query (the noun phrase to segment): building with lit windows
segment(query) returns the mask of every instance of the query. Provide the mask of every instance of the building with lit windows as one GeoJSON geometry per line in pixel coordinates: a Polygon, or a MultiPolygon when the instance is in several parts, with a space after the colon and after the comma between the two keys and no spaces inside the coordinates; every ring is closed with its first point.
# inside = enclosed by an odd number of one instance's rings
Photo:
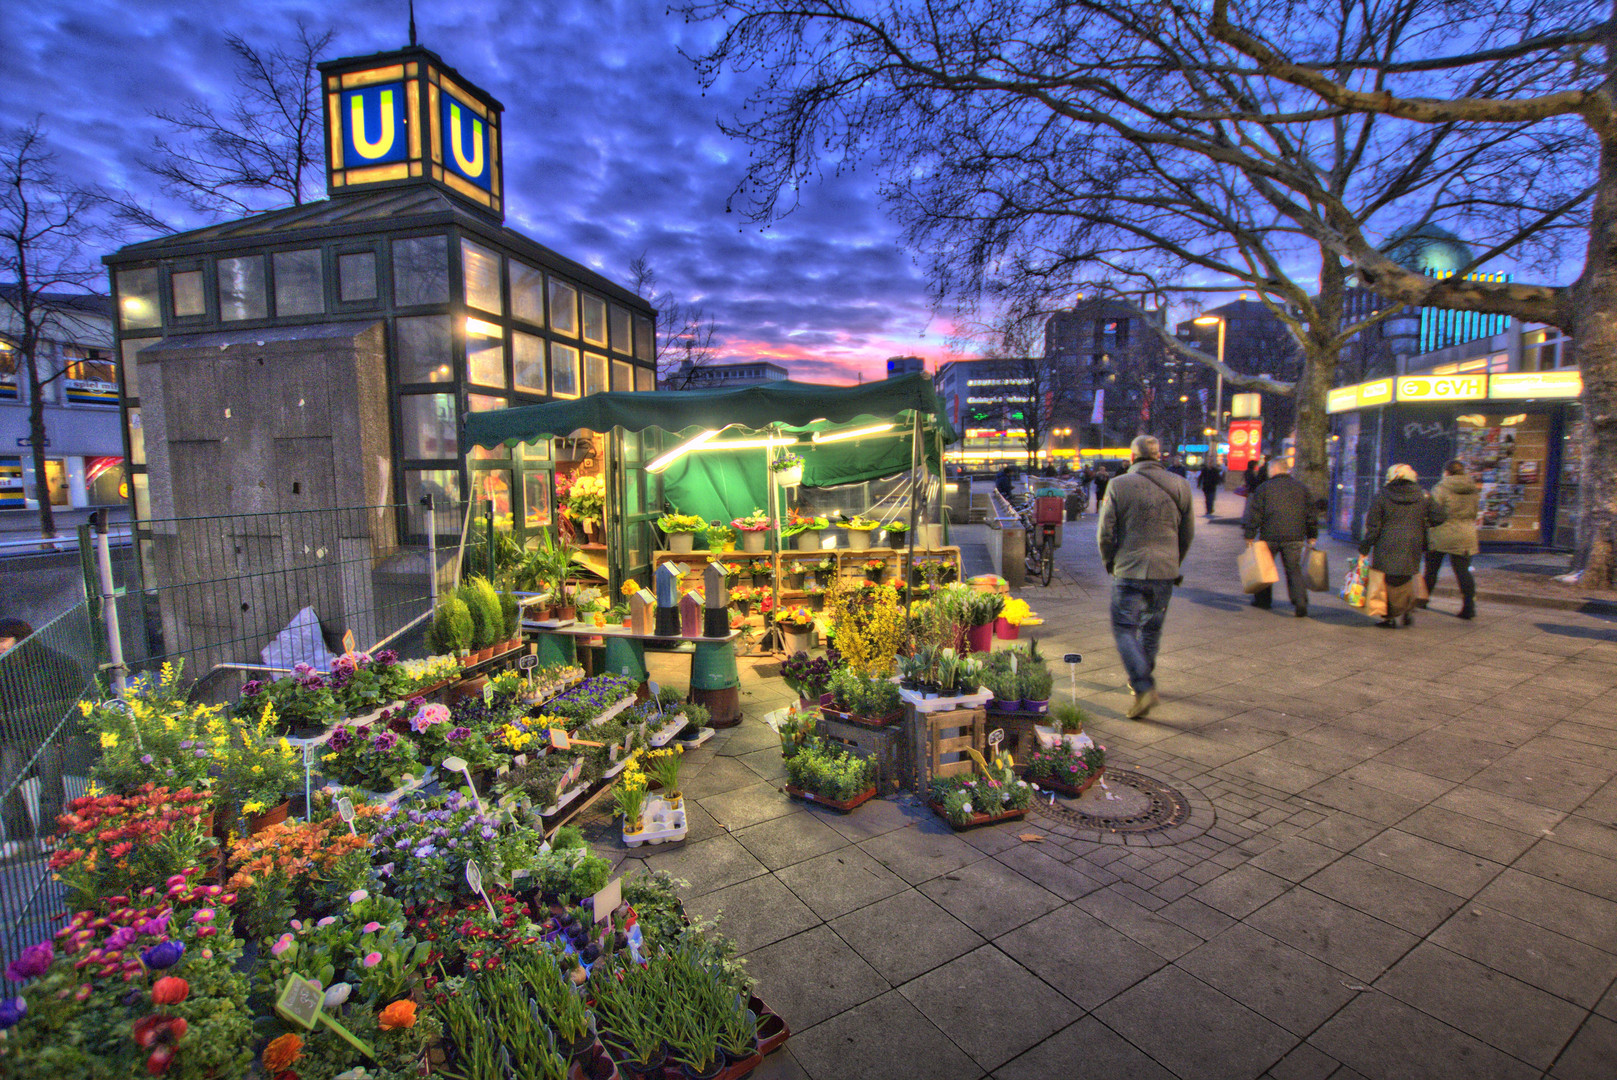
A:
{"type": "Polygon", "coordinates": [[[701,389],[729,389],[757,385],[788,379],[789,373],[785,367],[771,362],[760,361],[719,364],[694,364],[687,359],[668,377],[666,389],[690,390],[701,389]]]}

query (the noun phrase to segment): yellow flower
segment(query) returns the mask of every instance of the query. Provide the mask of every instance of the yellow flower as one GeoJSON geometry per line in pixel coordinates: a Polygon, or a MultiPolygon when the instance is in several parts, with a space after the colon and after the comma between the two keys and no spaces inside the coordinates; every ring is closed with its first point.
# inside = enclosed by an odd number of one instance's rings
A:
{"type": "Polygon", "coordinates": [[[621,594],[626,597],[632,596],[640,591],[640,587],[634,579],[630,578],[625,580],[620,589],[621,594]]]}
{"type": "Polygon", "coordinates": [[[118,744],[118,737],[116,733],[112,732],[102,732],[100,736],[100,744],[103,749],[110,749],[115,748],[118,744]]]}

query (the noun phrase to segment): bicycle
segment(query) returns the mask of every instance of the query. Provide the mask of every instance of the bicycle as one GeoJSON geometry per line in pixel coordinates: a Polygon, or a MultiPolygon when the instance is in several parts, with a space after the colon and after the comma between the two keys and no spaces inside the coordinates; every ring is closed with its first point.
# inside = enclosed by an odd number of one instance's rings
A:
{"type": "Polygon", "coordinates": [[[1020,504],[1018,508],[1024,527],[1025,569],[1029,577],[1037,577],[1043,586],[1048,587],[1053,577],[1054,552],[1057,546],[1057,529],[1064,512],[1064,497],[1057,495],[1041,495],[1020,504]]]}

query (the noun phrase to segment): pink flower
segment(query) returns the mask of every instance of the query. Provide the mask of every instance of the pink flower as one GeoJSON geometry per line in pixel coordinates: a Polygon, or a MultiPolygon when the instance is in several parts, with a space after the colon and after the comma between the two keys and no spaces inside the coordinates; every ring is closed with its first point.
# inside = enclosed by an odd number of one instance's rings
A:
{"type": "Polygon", "coordinates": [[[356,904],[368,898],[368,892],[364,889],[359,889],[349,894],[348,900],[352,904],[356,904]]]}
{"type": "Polygon", "coordinates": [[[215,912],[209,908],[203,908],[194,913],[193,918],[193,922],[204,923],[212,921],[215,917],[215,912]]]}
{"type": "Polygon", "coordinates": [[[293,941],[290,934],[286,934],[279,938],[271,949],[272,955],[278,957],[282,955],[293,946],[293,941]]]}
{"type": "Polygon", "coordinates": [[[366,968],[372,968],[381,961],[382,955],[378,952],[373,951],[364,957],[363,963],[366,968]]]}
{"type": "Polygon", "coordinates": [[[332,916],[326,916],[319,920],[316,925],[318,927],[326,927],[335,923],[336,919],[332,916]]]}
{"type": "Polygon", "coordinates": [[[381,923],[372,920],[363,927],[363,933],[373,933],[381,928],[381,923]]]}
{"type": "Polygon", "coordinates": [[[289,924],[294,931],[302,932],[303,928],[302,920],[292,919],[289,924]]]}

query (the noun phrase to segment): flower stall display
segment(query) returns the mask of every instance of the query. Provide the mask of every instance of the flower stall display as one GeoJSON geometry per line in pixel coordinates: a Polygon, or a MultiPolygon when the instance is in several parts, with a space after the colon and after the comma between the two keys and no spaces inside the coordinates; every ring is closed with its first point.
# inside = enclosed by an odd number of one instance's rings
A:
{"type": "Polygon", "coordinates": [[[240,698],[232,710],[237,717],[259,716],[267,704],[273,706],[280,725],[280,733],[301,737],[323,734],[332,723],[344,715],[329,682],[329,673],[323,673],[304,663],[295,666],[292,674],[271,681],[251,680],[243,685],[240,698]]]}
{"type": "Polygon", "coordinates": [[[814,626],[814,615],[806,608],[800,606],[782,611],[775,616],[775,622],[781,629],[785,638],[785,648],[789,653],[806,652],[811,646],[811,636],[814,626]]]}
{"type": "Polygon", "coordinates": [[[605,674],[590,678],[554,697],[544,705],[547,713],[564,720],[570,729],[605,718],[608,710],[632,699],[638,687],[638,682],[631,677],[605,674]]]}
{"type": "Polygon", "coordinates": [[[868,759],[830,745],[819,739],[807,739],[786,761],[788,782],[786,790],[790,795],[845,811],[851,810],[874,797],[877,789],[874,767],[868,759]]]}
{"type": "Polygon", "coordinates": [[[829,719],[872,727],[883,727],[896,723],[903,713],[899,686],[887,678],[875,676],[846,665],[834,672],[827,683],[832,702],[822,707],[822,714],[829,719]]]}
{"type": "Polygon", "coordinates": [[[1025,600],[1016,598],[1007,600],[996,624],[996,637],[1006,640],[1016,640],[1020,635],[1021,628],[1042,625],[1042,621],[1025,600]]]}
{"type": "Polygon", "coordinates": [[[867,550],[871,545],[871,534],[880,527],[880,522],[857,515],[837,522],[847,533],[847,547],[851,550],[867,550]]]}
{"type": "Polygon", "coordinates": [[[361,804],[356,806],[356,829],[351,833],[338,816],[331,812],[305,822],[287,821],[240,839],[228,851],[228,887],[238,895],[236,914],[240,926],[256,938],[272,937],[301,911],[307,913],[320,909],[333,891],[346,894],[365,884],[370,872],[370,834],[385,812],[381,806],[361,804]]]}
{"type": "Polygon", "coordinates": [[[909,535],[909,526],[906,521],[896,520],[885,523],[884,530],[886,545],[891,548],[901,548],[907,546],[909,535]]]}
{"type": "Polygon", "coordinates": [[[669,550],[679,553],[688,553],[693,550],[695,533],[704,531],[708,526],[707,521],[699,516],[680,514],[676,512],[661,516],[655,524],[668,540],[669,550]]]}
{"type": "Polygon", "coordinates": [[[736,538],[736,531],[731,527],[718,522],[712,522],[703,531],[704,540],[707,550],[714,552],[724,552],[733,551],[736,538]]]}
{"type": "Polygon", "coordinates": [[[591,475],[575,476],[567,490],[563,506],[568,516],[582,525],[587,535],[591,534],[601,522],[605,504],[605,485],[603,477],[591,475]]]}
{"type": "Polygon", "coordinates": [[[415,742],[382,724],[359,724],[354,726],[340,725],[325,742],[325,753],[321,754],[322,774],[339,785],[361,788],[372,799],[390,798],[420,779],[426,767],[420,759],[415,742]]]}
{"type": "Polygon", "coordinates": [[[840,656],[834,652],[826,656],[810,657],[807,652],[799,651],[794,653],[781,664],[780,675],[798,696],[803,708],[818,708],[831,680],[834,668],[840,661],[840,656]]]}
{"type": "Polygon", "coordinates": [[[733,519],[729,525],[740,534],[743,552],[760,553],[767,550],[767,534],[774,524],[773,518],[762,509],[755,507],[751,514],[733,519]]]}
{"type": "Polygon", "coordinates": [[[66,888],[69,905],[76,910],[90,908],[106,897],[132,895],[148,882],[161,881],[199,864],[211,840],[211,813],[208,794],[186,788],[174,790],[147,783],[129,795],[104,794],[92,787],[90,794],[71,801],[60,818],[56,847],[49,860],[50,871],[66,888]]]}
{"type": "Polygon", "coordinates": [[[819,551],[821,547],[821,533],[830,526],[827,517],[806,514],[796,509],[788,510],[787,520],[781,530],[782,538],[795,538],[795,546],[798,551],[819,551]]]}
{"type": "Polygon", "coordinates": [[[1008,754],[998,752],[990,763],[973,749],[970,754],[982,775],[969,774],[933,779],[929,788],[929,805],[956,830],[1023,817],[1031,805],[1033,792],[1031,786],[1017,775],[1014,762],[1008,754]]]}
{"type": "Polygon", "coordinates": [[[1095,743],[1086,735],[1080,745],[1062,742],[1053,748],[1038,748],[1029,755],[1026,778],[1037,786],[1075,797],[1082,795],[1105,771],[1105,747],[1095,743]]]}

